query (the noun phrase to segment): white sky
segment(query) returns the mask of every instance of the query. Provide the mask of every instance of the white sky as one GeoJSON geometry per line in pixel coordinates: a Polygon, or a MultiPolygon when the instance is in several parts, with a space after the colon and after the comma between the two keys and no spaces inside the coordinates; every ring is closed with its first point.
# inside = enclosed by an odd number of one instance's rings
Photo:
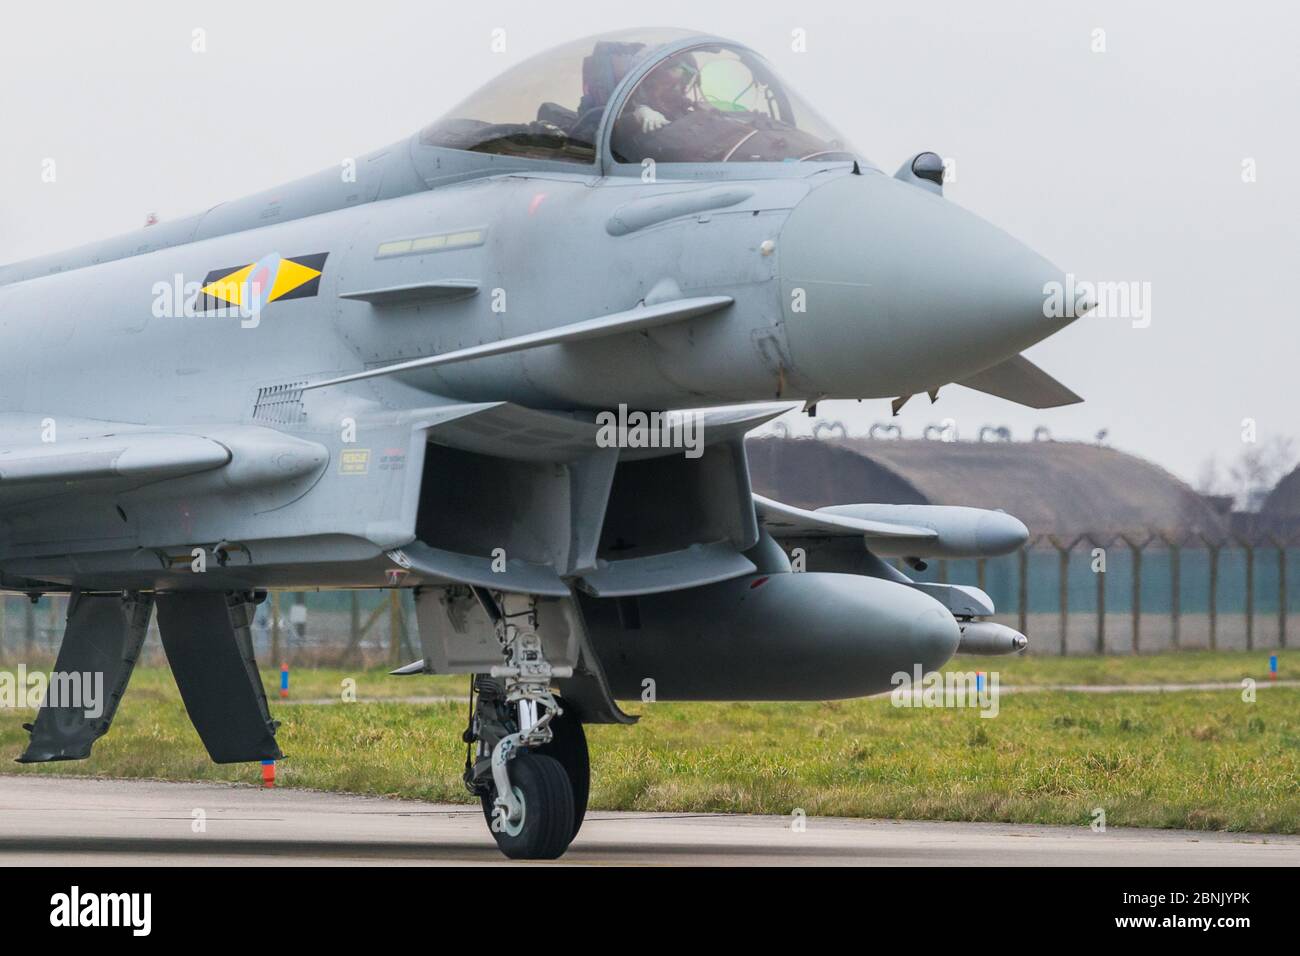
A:
{"type": "MultiPolygon", "coordinates": [[[[899,419],[907,436],[951,416],[965,439],[986,423],[1009,425],[1018,439],[1045,423],[1056,437],[1088,438],[1105,427],[1110,444],[1150,457],[1191,481],[1211,453],[1226,461],[1242,452],[1242,418],[1257,420],[1259,440],[1300,435],[1300,344],[1294,288],[1300,249],[1300,67],[1300,9],[1275,3],[933,2],[904,5],[819,0],[537,4],[150,2],[54,3],[8,9],[0,47],[0,263],[135,229],[152,210],[169,219],[287,181],[408,135],[504,68],[540,50],[584,34],[633,26],[674,25],[715,32],[752,45],[876,163],[890,172],[917,150],[931,149],[958,162],[948,198],[993,221],[1082,279],[1152,283],[1152,324],[1141,330],[1125,320],[1084,320],[1031,351],[1031,357],[1088,399],[1082,406],[1038,413],[952,387],[934,408],[916,398],[899,419]],[[507,52],[489,52],[490,30],[506,29],[507,52]],[[791,30],[807,30],[807,53],[791,51],[791,30]],[[190,51],[195,27],[207,30],[207,53],[190,51]],[[1106,30],[1106,53],[1090,51],[1094,27],[1106,30]],[[39,180],[46,157],[57,162],[56,184],[39,180]],[[1242,160],[1257,163],[1258,182],[1242,183],[1242,160]]],[[[822,404],[821,413],[860,429],[888,415],[887,402],[822,404]]]]}

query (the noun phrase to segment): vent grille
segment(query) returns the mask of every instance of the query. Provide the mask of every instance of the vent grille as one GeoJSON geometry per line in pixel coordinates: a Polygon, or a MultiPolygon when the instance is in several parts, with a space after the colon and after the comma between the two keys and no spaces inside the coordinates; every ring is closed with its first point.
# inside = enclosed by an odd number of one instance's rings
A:
{"type": "Polygon", "coordinates": [[[253,420],[265,423],[287,425],[300,424],[305,421],[305,413],[302,400],[303,388],[307,382],[292,382],[259,388],[253,412],[253,420]]]}

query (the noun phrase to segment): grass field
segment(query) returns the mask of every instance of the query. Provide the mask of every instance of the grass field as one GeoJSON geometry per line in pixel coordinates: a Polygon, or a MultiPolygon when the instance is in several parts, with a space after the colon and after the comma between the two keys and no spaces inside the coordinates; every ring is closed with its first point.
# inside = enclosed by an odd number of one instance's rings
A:
{"type": "Polygon", "coordinates": [[[1216,682],[1237,683],[1248,676],[1262,683],[1268,679],[1270,655],[1279,656],[1279,678],[1300,678],[1300,653],[1290,658],[1296,670],[1288,672],[1286,650],[1232,651],[1193,651],[1149,655],[1072,656],[1068,657],[1026,655],[986,658],[956,657],[947,665],[947,669],[999,671],[1001,684],[1023,686],[1048,684],[1079,685],[1113,684],[1117,685],[1216,682]]]}
{"type": "MultiPolygon", "coordinates": [[[[1109,694],[1061,692],[1005,696],[996,719],[981,718],[976,710],[894,708],[887,698],[814,704],[628,704],[643,717],[639,727],[591,727],[594,809],[714,811],[907,818],[1086,824],[1100,807],[1108,824],[1300,833],[1300,687],[1261,688],[1254,703],[1245,703],[1239,690],[1109,694]]],[[[465,695],[467,678],[389,678],[380,671],[298,670],[290,679],[294,699],[338,698],[344,678],[355,678],[358,704],[271,706],[282,723],[278,738],[288,757],[278,768],[278,785],[461,802],[468,799],[462,787],[464,702],[410,703],[391,699],[414,695],[465,695]]],[[[136,674],[113,729],[88,761],[13,768],[19,772],[255,782],[257,765],[213,766],[190,725],[167,670],[144,667],[136,674]]],[[[997,669],[1002,685],[1238,681],[1245,675],[1265,680],[1268,653],[1183,653],[1146,657],[957,659],[954,670],[997,669]]],[[[0,758],[20,753],[31,710],[0,713],[0,758]]],[[[279,673],[264,674],[273,699],[279,673]]]]}

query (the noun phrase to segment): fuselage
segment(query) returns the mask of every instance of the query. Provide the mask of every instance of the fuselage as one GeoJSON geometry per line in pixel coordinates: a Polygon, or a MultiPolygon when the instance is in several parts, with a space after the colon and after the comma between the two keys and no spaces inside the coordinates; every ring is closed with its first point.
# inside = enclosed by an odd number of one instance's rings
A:
{"type": "Polygon", "coordinates": [[[763,241],[775,241],[790,210],[810,189],[801,179],[749,183],[750,199],[707,215],[679,217],[614,238],[606,229],[619,207],[693,187],[615,179],[596,184],[588,177],[552,173],[484,178],[0,286],[0,410],[100,417],[120,421],[245,420],[259,388],[432,354],[631,308],[669,281],[684,295],[730,294],[737,304],[723,323],[506,357],[404,376],[408,383],[445,398],[515,402],[537,408],[594,408],[624,402],[636,407],[658,408],[767,398],[782,391],[801,398],[794,370],[780,368],[782,317],[776,256],[759,251],[763,241]],[[272,253],[284,258],[326,255],[316,295],[267,303],[255,321],[246,316],[194,314],[194,293],[212,271],[258,260],[272,253]],[[457,299],[381,308],[338,295],[378,287],[446,278],[474,281],[479,292],[457,299]],[[425,253],[386,255],[380,250],[404,239],[469,235],[478,239],[425,253]],[[766,333],[778,343],[766,353],[755,339],[766,333]]]}
{"type": "Polygon", "coordinates": [[[0,285],[0,410],[138,422],[245,421],[259,390],[416,358],[537,331],[678,296],[728,295],[735,304],[719,316],[642,333],[539,349],[456,366],[403,373],[401,381],[431,395],[463,401],[508,401],[543,409],[676,408],[771,399],[880,398],[933,388],[1002,361],[1055,329],[1032,309],[1050,266],[998,230],[944,201],[870,169],[857,175],[838,163],[802,175],[708,183],[585,176],[552,171],[493,175],[0,285]],[[256,317],[194,313],[198,289],[215,273],[270,257],[324,259],[315,294],[268,302],[256,317]],[[436,281],[463,281],[478,290],[461,296],[379,305],[348,295],[436,281]]]}

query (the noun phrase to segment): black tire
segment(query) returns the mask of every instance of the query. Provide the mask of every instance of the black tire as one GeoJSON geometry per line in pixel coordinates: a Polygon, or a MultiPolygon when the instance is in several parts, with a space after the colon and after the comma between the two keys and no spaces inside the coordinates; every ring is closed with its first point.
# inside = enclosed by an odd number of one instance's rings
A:
{"type": "Polygon", "coordinates": [[[564,853],[572,839],[574,813],[572,789],[565,768],[554,758],[523,749],[509,763],[509,774],[512,784],[524,804],[524,816],[516,831],[492,829],[492,813],[496,790],[481,798],[489,829],[502,852],[510,859],[556,859],[564,853]]]}
{"type": "Polygon", "coordinates": [[[590,788],[590,767],[588,746],[582,722],[571,710],[566,710],[549,724],[553,733],[551,742],[534,749],[534,753],[554,758],[562,765],[568,776],[573,796],[574,818],[571,839],[575,838],[582,825],[587,807],[590,788]]]}

